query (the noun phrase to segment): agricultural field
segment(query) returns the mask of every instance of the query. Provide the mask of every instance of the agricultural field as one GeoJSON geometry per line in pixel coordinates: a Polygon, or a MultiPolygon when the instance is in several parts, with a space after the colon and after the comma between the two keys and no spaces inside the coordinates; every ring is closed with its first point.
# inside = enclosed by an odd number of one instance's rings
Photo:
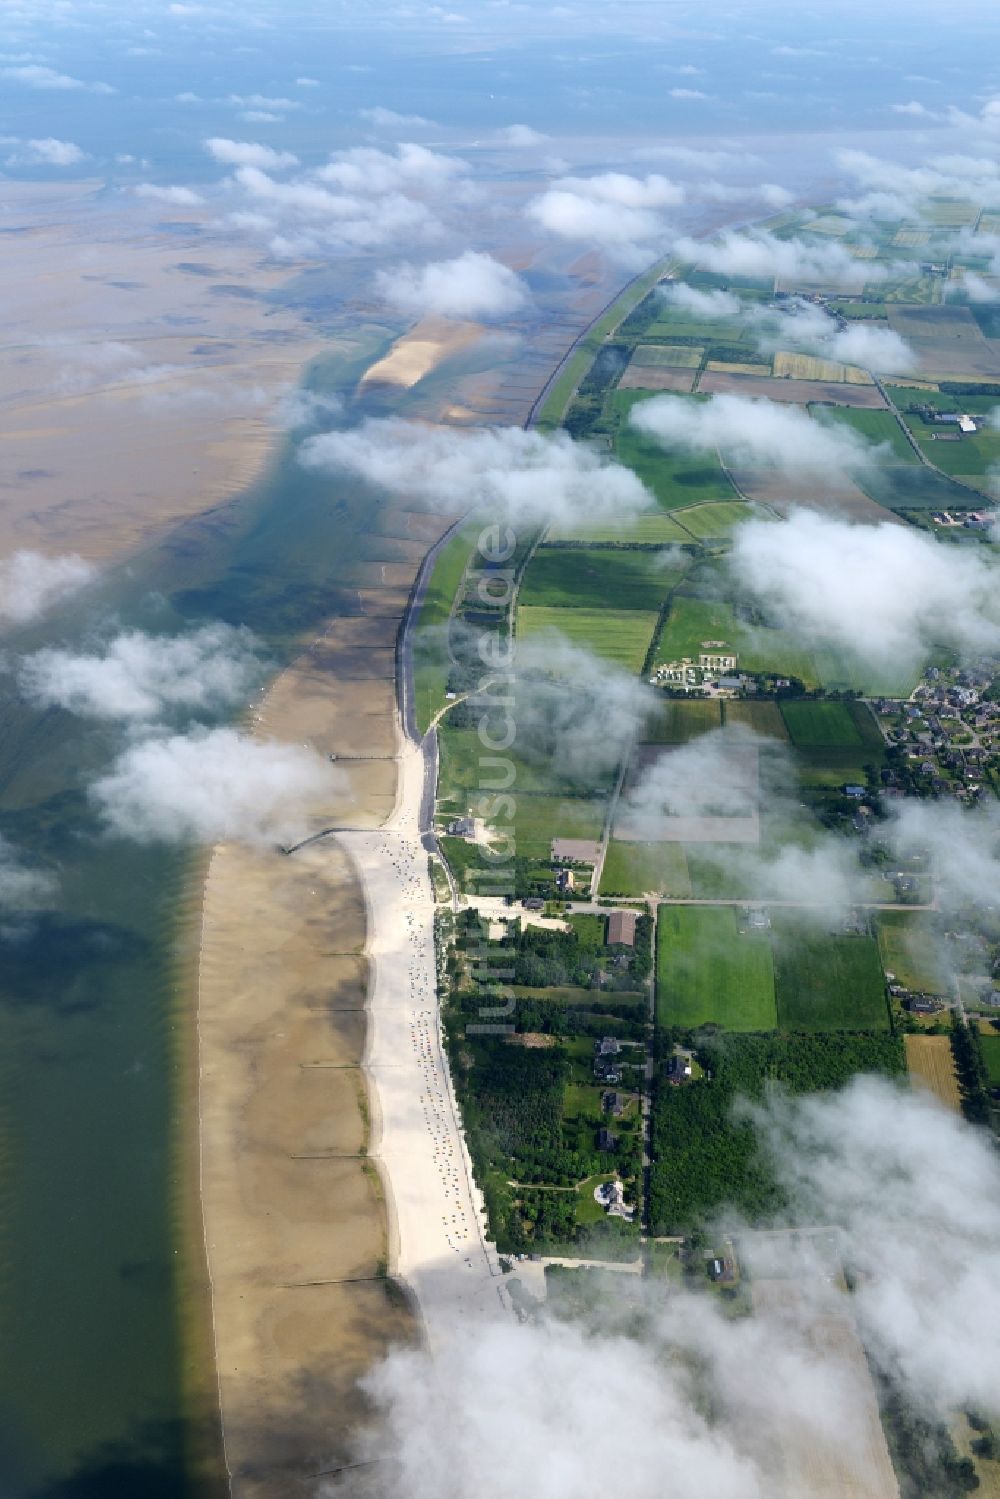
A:
{"type": "Polygon", "coordinates": [[[557,838],[600,839],[607,805],[603,798],[565,797],[540,793],[522,793],[518,791],[514,823],[517,855],[532,859],[549,860],[551,841],[557,838]]]}
{"type": "Polygon", "coordinates": [[[638,344],[632,355],[630,365],[645,368],[660,368],[695,369],[699,367],[705,350],[699,346],[659,344],[652,345],[638,344]]]}
{"type": "Polygon", "coordinates": [[[805,405],[816,403],[854,408],[884,408],[885,401],[875,385],[841,383],[830,381],[783,378],[775,379],[761,373],[756,374],[737,372],[731,369],[706,370],[699,378],[698,394],[730,393],[763,398],[785,403],[805,405]]]}
{"type": "Polygon", "coordinates": [[[888,1030],[889,1016],[877,944],[869,936],[835,935],[814,929],[788,914],[776,912],[772,914],[775,962],[775,983],[779,1024],[783,1029],[809,1031],[888,1030]]]}
{"type": "Polygon", "coordinates": [[[878,913],[877,936],[881,960],[886,974],[893,974],[897,982],[912,990],[945,994],[947,990],[947,979],[939,959],[939,942],[926,912],[883,911],[878,913]]]}
{"type": "Polygon", "coordinates": [[[987,1070],[989,1082],[992,1088],[1000,1086],[1000,1033],[991,1030],[981,1030],[980,1043],[987,1070]]]}
{"type": "Polygon", "coordinates": [[[825,423],[848,426],[860,436],[874,445],[888,444],[895,461],[915,464],[919,461],[893,413],[887,410],[869,410],[854,408],[836,408],[823,407],[816,410],[810,409],[810,414],[825,423]]]}
{"type": "Polygon", "coordinates": [[[961,1106],[961,1091],[949,1036],[908,1034],[903,1037],[908,1070],[913,1080],[929,1088],[941,1103],[959,1113],[961,1106]]]}
{"type": "Polygon", "coordinates": [[[721,726],[722,712],[719,700],[703,699],[664,699],[644,727],[641,736],[644,743],[669,744],[681,744],[721,726]]]}
{"type": "Polygon", "coordinates": [[[889,309],[889,325],[914,348],[921,371],[940,376],[957,375],[988,379],[1000,376],[1000,340],[986,339],[970,309],[953,303],[939,306],[894,306],[889,309]]]}
{"type": "Polygon", "coordinates": [[[708,640],[720,640],[734,645],[740,631],[731,603],[723,599],[705,599],[677,593],[671,601],[669,613],[657,645],[655,659],[664,661],[675,660],[687,656],[696,657],[702,642],[708,640]]]}
{"type": "Polygon", "coordinates": [[[656,1014],[658,1025],[696,1027],[711,1022],[734,1031],[762,1031],[777,1028],[777,1018],[771,944],[766,936],[741,934],[735,907],[661,907],[657,927],[656,1014]]]}
{"type": "Polygon", "coordinates": [[[780,704],[780,711],[791,739],[796,748],[804,746],[826,746],[849,747],[863,744],[862,736],[845,702],[834,700],[789,700],[780,704]]]}
{"type": "Polygon", "coordinates": [[[692,535],[669,513],[662,510],[653,510],[624,520],[611,519],[583,525],[561,524],[552,526],[547,533],[547,540],[552,543],[567,542],[581,542],[595,545],[624,542],[634,546],[654,546],[674,544],[693,544],[692,535]]]}
{"type": "Polygon", "coordinates": [[[736,526],[750,519],[778,519],[770,513],[752,505],[735,500],[726,502],[709,502],[673,512],[674,517],[695,539],[704,540],[724,537],[736,526]]]}
{"type": "Polygon", "coordinates": [[[773,373],[776,378],[789,378],[793,380],[814,381],[837,384],[846,383],[867,386],[873,384],[871,376],[859,368],[816,356],[788,351],[778,351],[774,356],[773,373]]]}
{"type": "Polygon", "coordinates": [[[679,844],[626,842],[610,839],[600,882],[600,895],[640,898],[648,894],[687,898],[692,892],[684,850],[679,844]]]}
{"type": "Polygon", "coordinates": [[[758,735],[785,742],[789,737],[787,728],[778,704],[769,700],[732,700],[724,703],[724,719],[727,726],[743,726],[758,735]]]}
{"type": "Polygon", "coordinates": [[[589,608],[527,607],[522,605],[517,611],[517,631],[519,640],[526,641],[556,632],[572,644],[588,650],[600,657],[614,662],[630,672],[637,673],[641,670],[658,620],[657,612],[645,612],[639,609],[607,610],[589,608]]]}
{"type": "Polygon", "coordinates": [[[618,390],[634,390],[650,392],[667,391],[683,394],[688,394],[692,391],[697,373],[695,369],[689,368],[660,367],[651,365],[637,365],[633,363],[625,370],[618,383],[618,390]]]}
{"type": "Polygon", "coordinates": [[[614,391],[608,405],[619,421],[615,439],[615,453],[620,462],[632,469],[656,496],[662,506],[669,510],[711,500],[733,501],[738,497],[717,458],[666,451],[629,424],[629,414],[636,403],[648,398],[645,393],[632,391],[614,391]]]}
{"type": "Polygon", "coordinates": [[[549,607],[572,608],[600,606],[612,610],[635,610],[658,611],[671,588],[677,583],[688,565],[686,561],[666,563],[655,553],[639,550],[559,547],[541,547],[533,556],[525,572],[518,595],[521,607],[549,607]]]}

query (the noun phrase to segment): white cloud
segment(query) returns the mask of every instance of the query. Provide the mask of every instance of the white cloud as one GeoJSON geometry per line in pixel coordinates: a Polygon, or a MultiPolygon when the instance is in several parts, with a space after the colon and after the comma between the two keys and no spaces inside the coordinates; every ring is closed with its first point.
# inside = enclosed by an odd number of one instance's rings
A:
{"type": "Polygon", "coordinates": [[[883,265],[859,260],[837,243],[819,244],[797,240],[780,240],[763,231],[745,233],[735,230],[727,230],[715,240],[703,242],[685,236],[676,241],[673,251],[684,259],[714,272],[752,277],[816,281],[830,286],[853,285],[860,281],[880,279],[888,273],[883,265]]]}
{"type": "Polygon", "coordinates": [[[177,185],[167,186],[149,183],[137,184],[133,191],[136,196],[177,206],[197,206],[204,203],[204,198],[192,189],[177,185]]]}
{"type": "Polygon", "coordinates": [[[75,143],[52,137],[25,140],[8,160],[8,165],[31,165],[35,164],[58,167],[74,165],[86,159],[87,154],[75,143]]]}
{"type": "Polygon", "coordinates": [[[515,273],[488,254],[468,250],[455,259],[418,266],[406,263],[389,270],[377,272],[375,280],[379,292],[385,301],[403,311],[418,316],[431,313],[460,318],[497,318],[519,311],[528,301],[527,287],[515,273]]]}
{"type": "Polygon", "coordinates": [[[252,142],[242,142],[216,137],[204,141],[205,148],[214,159],[226,165],[240,166],[247,165],[266,170],[282,170],[298,165],[298,158],[290,152],[275,150],[263,144],[252,142]]]}
{"type": "Polygon", "coordinates": [[[680,310],[689,312],[698,317],[721,318],[736,316],[742,312],[744,306],[736,295],[720,289],[704,291],[682,282],[674,282],[661,287],[661,295],[666,302],[680,310]]]}
{"type": "Polygon", "coordinates": [[[497,131],[497,137],[500,142],[508,146],[516,148],[531,148],[539,146],[548,141],[551,137],[524,124],[516,123],[497,131]]]}
{"type": "Polygon", "coordinates": [[[641,178],[618,172],[607,172],[590,178],[568,177],[557,179],[547,191],[527,205],[527,214],[549,232],[563,238],[592,242],[628,265],[639,265],[661,253],[668,228],[661,210],[679,205],[685,198],[684,188],[657,173],[641,178]]]}
{"type": "Polygon", "coordinates": [[[682,87],[675,87],[669,91],[672,98],[680,100],[706,100],[710,96],[700,90],[682,87]]]}
{"type": "Polygon", "coordinates": [[[319,435],[304,442],[299,457],[306,467],[329,472],[353,473],[374,484],[424,503],[428,508],[456,512],[482,505],[494,518],[514,524],[573,520],[581,522],[614,516],[624,521],[653,505],[653,498],[633,473],[592,447],[573,442],[566,433],[545,434],[520,428],[444,429],[391,418],[369,419],[356,428],[319,435]]]}
{"type": "Polygon", "coordinates": [[[806,642],[847,649],[872,666],[918,665],[935,645],[950,645],[965,652],[994,651],[1000,646],[1000,574],[993,560],[981,552],[945,546],[926,533],[893,524],[864,526],[802,510],[780,525],[751,522],[736,528],[728,564],[742,583],[806,642]]]}
{"type": "Polygon", "coordinates": [[[302,88],[314,88],[320,86],[320,81],[314,78],[305,76],[294,79],[295,86],[302,88]]]}
{"type": "Polygon", "coordinates": [[[153,719],[172,709],[211,710],[243,702],[261,670],[251,633],[219,623],[177,637],[153,636],[133,629],[116,636],[99,652],[88,654],[50,647],[23,658],[18,671],[18,683],[24,697],[43,706],[58,706],[86,718],[133,720],[153,719]]]}
{"type": "Polygon", "coordinates": [[[858,322],[842,324],[812,303],[795,301],[781,309],[747,309],[747,315],[758,327],[757,346],[772,352],[781,349],[802,350],[822,357],[882,373],[902,374],[913,370],[918,362],[915,353],[900,335],[888,327],[877,327],[858,322]]]}
{"type": "Polygon", "coordinates": [[[347,192],[372,195],[410,190],[434,192],[445,189],[469,172],[469,165],[459,158],[436,152],[417,143],[400,143],[393,152],[371,147],[357,147],[337,153],[327,165],[317,170],[315,176],[321,182],[338,187],[347,192]]]}
{"type": "Polygon", "coordinates": [[[370,108],[358,110],[359,116],[378,128],[391,129],[430,127],[434,122],[422,116],[415,114],[400,113],[381,106],[375,106],[370,108]]]}
{"type": "Polygon", "coordinates": [[[104,82],[87,82],[65,74],[60,73],[50,67],[41,65],[25,65],[0,68],[0,76],[28,87],[44,91],[73,91],[77,90],[106,95],[114,94],[115,90],[104,82]]]}
{"type": "Polygon", "coordinates": [[[80,590],[96,577],[96,568],[77,555],[50,557],[28,550],[21,550],[10,555],[0,563],[0,617],[16,624],[28,623],[65,598],[80,590]]]}
{"type": "Polygon", "coordinates": [[[712,454],[720,449],[728,460],[739,464],[758,465],[787,475],[825,477],[845,469],[854,472],[870,465],[876,450],[849,428],[825,427],[797,407],[725,393],[696,404],[674,395],[655,396],[632,407],[631,424],[667,449],[712,454]]]}
{"type": "Polygon", "coordinates": [[[614,1433],[616,1484],[639,1499],[709,1495],[716,1499],[801,1499],[821,1492],[859,1492],[893,1482],[861,1341],[915,1407],[947,1422],[958,1407],[993,1410],[1000,1360],[994,1330],[1000,1317],[994,1250],[1000,1233],[1000,1180],[990,1140],[924,1094],[864,1076],[839,1093],[788,1099],[779,1095],[750,1115],[790,1203],[782,1221],[803,1232],[739,1235],[744,1267],[759,1291],[752,1316],[727,1316],[715,1298],[673,1283],[668,1290],[647,1280],[620,1294],[624,1277],[610,1275],[593,1289],[594,1305],[566,1323],[544,1314],[519,1325],[512,1320],[461,1327],[434,1354],[395,1351],[365,1382],[383,1418],[363,1456],[378,1456],[388,1489],[418,1499],[473,1492],[481,1499],[515,1499],[536,1491],[551,1499],[577,1499],[594,1491],[595,1434],[614,1433]],[[844,1263],[855,1289],[843,1291],[838,1271],[844,1263]]]}
{"type": "Polygon", "coordinates": [[[137,842],[212,842],[234,840],[258,846],[290,843],[303,834],[309,812],[341,789],[342,777],[319,754],[298,745],[254,740],[228,727],[142,740],[127,746],[106,775],[92,784],[89,794],[111,831],[137,842]]]}

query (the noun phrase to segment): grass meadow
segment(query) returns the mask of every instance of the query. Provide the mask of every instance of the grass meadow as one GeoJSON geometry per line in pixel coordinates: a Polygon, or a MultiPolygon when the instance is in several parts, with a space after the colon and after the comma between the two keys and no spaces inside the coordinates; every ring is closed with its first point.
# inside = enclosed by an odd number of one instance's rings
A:
{"type": "Polygon", "coordinates": [[[659,1025],[696,1027],[711,1022],[735,1031],[762,1031],[777,1028],[774,972],[770,940],[765,936],[740,935],[736,910],[732,907],[661,907],[657,927],[656,1014],[659,1025]]]}

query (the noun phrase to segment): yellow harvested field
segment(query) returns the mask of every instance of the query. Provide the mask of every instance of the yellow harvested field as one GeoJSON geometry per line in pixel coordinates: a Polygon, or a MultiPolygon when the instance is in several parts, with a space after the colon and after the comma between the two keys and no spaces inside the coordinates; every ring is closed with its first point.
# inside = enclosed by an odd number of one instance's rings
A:
{"type": "Polygon", "coordinates": [[[825,215],[811,221],[807,226],[809,233],[819,233],[839,237],[849,232],[854,227],[852,219],[829,215],[825,215]]]}
{"type": "Polygon", "coordinates": [[[789,377],[794,379],[813,380],[841,383],[845,382],[845,367],[842,363],[804,354],[787,351],[780,351],[775,354],[773,367],[775,377],[789,377]]]}
{"type": "Polygon", "coordinates": [[[706,367],[707,371],[720,373],[743,374],[767,378],[770,374],[770,368],[766,365],[735,362],[717,361],[708,361],[706,367]]]}
{"type": "Polygon", "coordinates": [[[931,391],[939,391],[939,386],[937,382],[906,376],[908,377],[895,379],[885,378],[883,383],[891,387],[920,389],[931,391]]]}
{"type": "Polygon", "coordinates": [[[877,247],[870,245],[856,245],[847,247],[847,248],[852,257],[859,260],[874,260],[877,256],[877,247]]]}
{"type": "Polygon", "coordinates": [[[911,1078],[929,1088],[942,1103],[956,1111],[960,1111],[961,1097],[949,1036],[907,1034],[903,1037],[907,1063],[911,1078]]]}
{"type": "Polygon", "coordinates": [[[859,367],[847,365],[845,368],[845,382],[849,384],[864,385],[874,385],[874,380],[869,372],[859,367]]]}
{"type": "Polygon", "coordinates": [[[906,247],[915,247],[924,245],[930,240],[930,231],[909,227],[899,228],[894,236],[892,242],[895,246],[906,247]]]}

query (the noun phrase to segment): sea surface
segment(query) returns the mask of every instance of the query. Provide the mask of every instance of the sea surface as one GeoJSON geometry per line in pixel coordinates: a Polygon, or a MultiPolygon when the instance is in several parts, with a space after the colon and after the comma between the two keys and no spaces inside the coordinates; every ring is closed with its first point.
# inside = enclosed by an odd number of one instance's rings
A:
{"type": "MultiPolygon", "coordinates": [[[[13,1499],[154,1499],[193,1494],[191,1410],[185,1409],[182,1326],[198,1315],[197,1267],[184,1258],[183,1211],[192,1183],[181,1150],[193,1137],[192,961],[197,941],[197,860],[194,852],[111,840],[99,827],[84,788],[124,744],[123,731],[21,703],[9,674],[0,679],[0,832],[31,853],[60,880],[59,910],[8,931],[0,942],[0,1495],[13,1499]]],[[[351,571],[360,560],[392,561],[393,543],[372,533],[380,502],[356,484],[346,487],[301,469],[290,441],[262,482],[229,504],[177,528],[159,545],[112,571],[74,607],[3,643],[14,652],[81,638],[107,620],[166,633],[213,618],[249,625],[280,667],[303,635],[350,603],[351,571]]],[[[389,343],[390,331],[371,328],[347,352],[316,365],[309,378],[316,387],[350,393],[358,375],[389,343]]]]}

